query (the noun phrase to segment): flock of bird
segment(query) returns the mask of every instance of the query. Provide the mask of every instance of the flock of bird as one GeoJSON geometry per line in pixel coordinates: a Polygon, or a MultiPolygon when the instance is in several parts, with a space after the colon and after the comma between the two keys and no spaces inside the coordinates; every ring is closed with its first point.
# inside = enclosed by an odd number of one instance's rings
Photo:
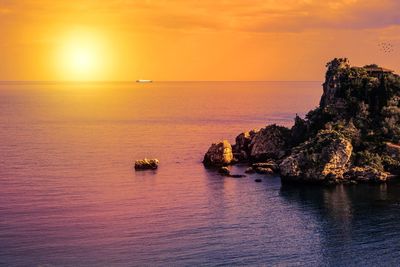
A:
{"type": "Polygon", "coordinates": [[[384,53],[387,54],[393,53],[395,51],[394,49],[394,45],[390,43],[386,42],[383,42],[378,44],[379,50],[379,51],[384,53]]]}

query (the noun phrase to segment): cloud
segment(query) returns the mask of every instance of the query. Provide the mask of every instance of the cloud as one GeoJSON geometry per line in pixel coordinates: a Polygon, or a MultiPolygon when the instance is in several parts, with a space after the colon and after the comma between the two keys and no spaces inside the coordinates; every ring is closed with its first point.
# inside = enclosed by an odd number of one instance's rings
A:
{"type": "Polygon", "coordinates": [[[14,14],[21,20],[29,20],[34,21],[41,20],[46,22],[59,19],[63,17],[78,22],[84,17],[86,21],[98,22],[100,17],[111,23],[107,18],[118,18],[121,27],[134,27],[144,29],[160,29],[182,30],[201,29],[219,31],[280,32],[295,32],[322,29],[360,29],[383,28],[400,24],[400,16],[398,12],[400,8],[400,1],[396,0],[262,0],[238,0],[234,1],[222,0],[133,0],[113,0],[103,1],[87,0],[75,1],[25,0],[17,1],[3,0],[0,14],[9,13],[12,9],[14,14]]]}
{"type": "Polygon", "coordinates": [[[164,19],[155,21],[159,27],[187,27],[191,25],[202,25],[207,28],[215,28],[219,30],[269,32],[293,32],[317,29],[361,29],[382,28],[400,24],[400,1],[394,0],[327,0],[323,1],[317,0],[272,0],[212,1],[208,0],[198,1],[193,0],[180,1],[159,2],[151,7],[154,13],[149,13],[157,17],[163,13],[164,19]],[[178,21],[182,15],[191,18],[177,25],[169,22],[178,21]]]}

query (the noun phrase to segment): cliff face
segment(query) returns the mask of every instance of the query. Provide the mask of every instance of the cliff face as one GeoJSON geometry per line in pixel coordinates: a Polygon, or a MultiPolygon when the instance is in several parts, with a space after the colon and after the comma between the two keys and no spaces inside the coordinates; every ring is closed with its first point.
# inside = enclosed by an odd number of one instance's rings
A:
{"type": "Polygon", "coordinates": [[[400,115],[400,77],[393,73],[384,69],[380,72],[370,66],[377,66],[375,65],[370,65],[363,67],[351,67],[347,59],[335,59],[327,64],[328,69],[326,75],[326,79],[323,85],[324,91],[318,108],[308,113],[306,117],[308,127],[310,131],[316,131],[325,128],[333,127],[340,128],[350,124],[360,131],[360,140],[353,141],[363,141],[380,142],[384,140],[392,142],[400,142],[400,127],[399,123],[400,115]]]}
{"type": "Polygon", "coordinates": [[[323,108],[339,106],[341,107],[344,103],[343,99],[340,96],[343,90],[341,82],[344,78],[344,74],[342,70],[345,70],[351,67],[347,59],[338,59],[331,62],[327,64],[327,70],[325,78],[325,81],[323,85],[323,94],[320,101],[320,107],[323,108]]]}
{"type": "Polygon", "coordinates": [[[259,162],[269,160],[274,160],[280,163],[281,178],[286,181],[340,182],[352,180],[357,181],[386,181],[387,173],[400,173],[400,125],[400,77],[391,71],[375,65],[369,65],[362,67],[352,67],[347,59],[335,59],[327,64],[327,70],[319,107],[309,112],[304,119],[296,116],[294,126],[290,129],[273,125],[268,126],[261,130],[239,135],[233,148],[233,154],[238,161],[259,162]]]}

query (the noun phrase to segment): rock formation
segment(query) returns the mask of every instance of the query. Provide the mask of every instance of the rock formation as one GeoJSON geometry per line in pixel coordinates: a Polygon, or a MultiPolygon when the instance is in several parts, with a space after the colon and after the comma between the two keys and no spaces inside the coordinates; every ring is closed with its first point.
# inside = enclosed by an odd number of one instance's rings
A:
{"type": "Polygon", "coordinates": [[[235,140],[236,142],[233,148],[234,153],[234,157],[240,161],[248,160],[250,155],[251,149],[251,144],[252,140],[254,137],[259,131],[260,130],[250,130],[252,131],[245,132],[238,135],[235,140]]]}
{"type": "Polygon", "coordinates": [[[287,152],[288,145],[287,141],[289,140],[290,130],[284,127],[279,126],[275,125],[271,125],[262,129],[254,135],[250,143],[249,148],[249,158],[253,161],[261,161],[269,159],[279,159],[283,157],[287,152]]]}
{"type": "Polygon", "coordinates": [[[218,143],[213,143],[207,152],[204,157],[203,162],[204,165],[209,167],[218,166],[223,166],[228,165],[232,162],[233,158],[232,147],[230,143],[226,140],[223,141],[218,143]]]}
{"type": "Polygon", "coordinates": [[[283,180],[316,182],[333,181],[339,181],[343,179],[343,175],[347,168],[353,149],[352,145],[341,133],[331,130],[321,130],[315,137],[293,149],[291,155],[284,159],[280,166],[281,176],[283,180]]]}
{"type": "Polygon", "coordinates": [[[134,166],[135,170],[146,170],[150,169],[153,170],[157,169],[159,164],[159,160],[157,159],[150,159],[144,158],[146,159],[138,160],[136,161],[134,166]]]}
{"type": "Polygon", "coordinates": [[[389,70],[373,64],[362,67],[351,66],[348,60],[338,58],[328,63],[322,96],[318,107],[308,113],[304,119],[296,116],[294,125],[291,129],[275,125],[270,125],[258,131],[254,130],[240,134],[236,139],[236,143],[232,147],[225,141],[218,144],[213,144],[205,156],[203,161],[206,166],[220,166],[236,162],[263,163],[259,165],[252,165],[245,172],[250,173],[255,171],[268,173],[280,171],[282,180],[286,182],[335,183],[354,181],[355,182],[385,182],[395,174],[400,174],[400,77],[389,70]],[[268,167],[261,165],[269,163],[268,167]]]}

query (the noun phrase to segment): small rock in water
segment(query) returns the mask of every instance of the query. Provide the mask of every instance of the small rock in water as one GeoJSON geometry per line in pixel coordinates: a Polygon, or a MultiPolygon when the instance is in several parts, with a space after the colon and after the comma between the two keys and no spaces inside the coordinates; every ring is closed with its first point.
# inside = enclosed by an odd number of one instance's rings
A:
{"type": "Polygon", "coordinates": [[[271,168],[257,167],[255,168],[255,172],[257,172],[259,174],[273,174],[274,172],[271,168]]]}
{"type": "Polygon", "coordinates": [[[274,172],[279,172],[279,167],[277,163],[271,160],[266,162],[261,162],[252,164],[253,169],[262,168],[268,168],[272,170],[274,172]]]}
{"type": "Polygon", "coordinates": [[[236,174],[233,174],[229,175],[229,177],[236,178],[242,178],[246,177],[246,175],[236,174]]]}
{"type": "Polygon", "coordinates": [[[225,176],[229,176],[230,175],[230,171],[228,167],[222,167],[221,168],[220,167],[218,171],[221,175],[225,176]]]}
{"type": "Polygon", "coordinates": [[[254,182],[262,182],[262,179],[258,178],[254,180],[256,181],[254,182]]]}
{"type": "Polygon", "coordinates": [[[245,175],[235,174],[231,174],[230,169],[227,167],[223,167],[219,168],[218,172],[223,176],[234,178],[241,178],[246,177],[245,175]]]}
{"type": "Polygon", "coordinates": [[[245,173],[251,174],[255,172],[255,171],[252,167],[248,167],[245,171],[245,173]]]}
{"type": "Polygon", "coordinates": [[[145,159],[135,161],[135,170],[154,170],[158,168],[159,160],[157,159],[149,159],[145,158],[145,159]]]}

